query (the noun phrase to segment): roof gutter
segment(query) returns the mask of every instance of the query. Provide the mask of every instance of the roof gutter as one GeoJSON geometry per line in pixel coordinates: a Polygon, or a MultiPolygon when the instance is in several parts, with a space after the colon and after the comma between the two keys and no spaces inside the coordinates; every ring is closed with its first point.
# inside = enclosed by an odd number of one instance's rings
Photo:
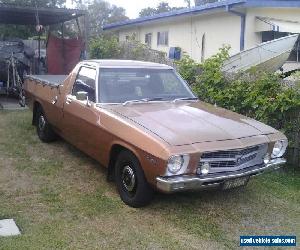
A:
{"type": "Polygon", "coordinates": [[[246,14],[241,12],[240,12],[230,9],[230,7],[228,4],[226,7],[226,11],[233,14],[238,16],[241,17],[241,24],[240,41],[240,51],[243,51],[245,47],[245,34],[246,18],[246,14]]]}
{"type": "Polygon", "coordinates": [[[228,1],[224,1],[212,3],[202,6],[195,7],[190,9],[183,9],[175,11],[168,12],[162,13],[152,16],[141,17],[136,19],[128,20],[123,21],[115,23],[105,25],[102,30],[107,30],[114,29],[127,26],[140,24],[146,22],[155,21],[167,18],[176,17],[187,15],[194,15],[203,13],[216,9],[224,9],[228,6],[238,5],[247,3],[246,2],[246,0],[226,0],[228,1]]]}

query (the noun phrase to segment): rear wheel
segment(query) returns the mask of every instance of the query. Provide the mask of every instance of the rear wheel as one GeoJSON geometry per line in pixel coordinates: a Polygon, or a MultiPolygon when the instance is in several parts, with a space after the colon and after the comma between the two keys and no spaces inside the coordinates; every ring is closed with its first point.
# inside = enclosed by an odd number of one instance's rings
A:
{"type": "Polygon", "coordinates": [[[41,107],[37,111],[36,123],[37,127],[37,134],[41,141],[46,142],[50,142],[54,141],[57,137],[51,126],[47,120],[47,119],[41,107]]]}
{"type": "Polygon", "coordinates": [[[150,203],[153,197],[153,190],[148,183],[144,175],[144,173],[136,156],[132,152],[125,150],[118,155],[115,167],[115,174],[118,191],[123,202],[128,205],[132,207],[141,207],[146,205],[150,203]]]}

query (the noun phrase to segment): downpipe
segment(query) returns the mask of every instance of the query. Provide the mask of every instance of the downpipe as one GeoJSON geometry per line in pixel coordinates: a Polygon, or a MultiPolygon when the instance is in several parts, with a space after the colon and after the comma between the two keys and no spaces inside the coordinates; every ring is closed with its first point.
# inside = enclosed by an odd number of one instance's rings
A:
{"type": "Polygon", "coordinates": [[[233,14],[238,16],[241,17],[241,25],[240,42],[240,51],[243,51],[245,47],[245,33],[246,19],[246,15],[247,14],[243,13],[233,10],[230,9],[230,6],[227,5],[226,7],[226,11],[233,14]]]}

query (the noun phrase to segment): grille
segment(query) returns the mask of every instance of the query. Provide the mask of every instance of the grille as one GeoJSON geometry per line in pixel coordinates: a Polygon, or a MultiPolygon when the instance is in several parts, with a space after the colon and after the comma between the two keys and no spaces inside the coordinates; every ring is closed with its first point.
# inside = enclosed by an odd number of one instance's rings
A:
{"type": "Polygon", "coordinates": [[[259,152],[260,147],[258,146],[255,146],[247,148],[238,150],[219,151],[215,152],[210,152],[202,154],[201,159],[199,165],[201,166],[203,162],[209,162],[212,169],[213,168],[231,168],[248,165],[248,163],[256,159],[259,152]]]}
{"type": "Polygon", "coordinates": [[[234,158],[239,155],[246,155],[257,151],[259,147],[260,146],[253,146],[255,147],[251,147],[243,149],[237,150],[221,151],[205,153],[202,156],[202,158],[208,159],[215,158],[234,158]]]}

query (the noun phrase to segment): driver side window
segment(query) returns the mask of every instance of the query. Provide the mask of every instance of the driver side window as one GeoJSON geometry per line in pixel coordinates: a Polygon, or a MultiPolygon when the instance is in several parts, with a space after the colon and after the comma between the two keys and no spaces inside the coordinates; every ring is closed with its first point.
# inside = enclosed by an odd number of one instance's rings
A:
{"type": "Polygon", "coordinates": [[[96,100],[95,81],[96,83],[96,69],[91,68],[82,66],[84,67],[81,67],[78,73],[73,87],[72,94],[76,96],[76,93],[80,91],[83,91],[88,93],[88,97],[90,101],[95,102],[96,100]]]}

